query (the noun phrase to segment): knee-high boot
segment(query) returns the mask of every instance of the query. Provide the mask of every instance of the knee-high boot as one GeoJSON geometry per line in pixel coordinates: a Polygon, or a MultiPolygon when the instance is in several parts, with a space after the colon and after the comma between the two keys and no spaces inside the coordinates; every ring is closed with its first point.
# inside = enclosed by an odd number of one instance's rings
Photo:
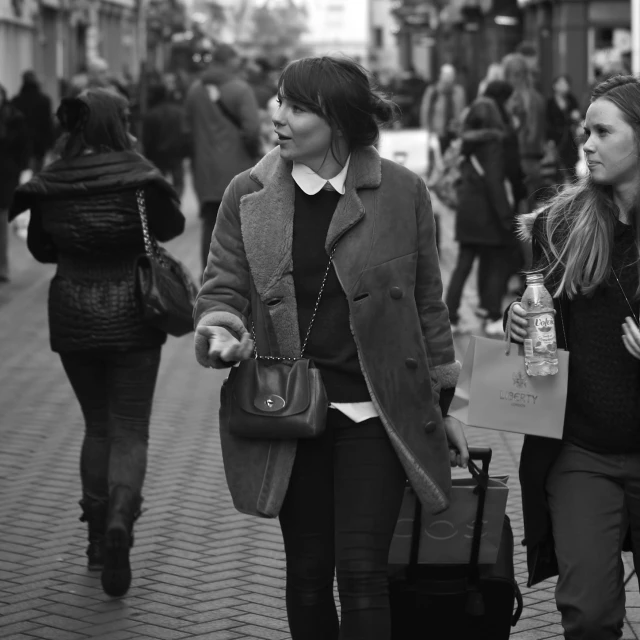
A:
{"type": "Polygon", "coordinates": [[[133,525],[139,516],[142,499],[131,488],[120,485],[113,488],[110,495],[105,541],[105,559],[101,579],[103,589],[108,595],[116,597],[126,594],[130,586],[132,577],[129,558],[130,550],[133,545],[133,525]]]}
{"type": "Polygon", "coordinates": [[[88,540],[89,544],[86,551],[88,559],[88,569],[91,571],[97,571],[102,570],[104,562],[107,513],[108,506],[106,501],[100,501],[85,495],[79,503],[83,512],[79,520],[88,524],[88,540]]]}

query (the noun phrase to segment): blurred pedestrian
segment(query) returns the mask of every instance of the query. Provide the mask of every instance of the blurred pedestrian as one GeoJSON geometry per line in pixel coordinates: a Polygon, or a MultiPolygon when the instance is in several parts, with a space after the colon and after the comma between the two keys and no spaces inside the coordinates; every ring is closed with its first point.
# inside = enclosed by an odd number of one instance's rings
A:
{"type": "Polygon", "coordinates": [[[534,88],[530,67],[525,57],[517,52],[506,56],[503,60],[505,79],[514,89],[507,106],[514,120],[518,134],[522,168],[525,174],[529,198],[529,210],[534,210],[540,198],[539,190],[543,187],[541,172],[541,163],[545,154],[547,138],[546,127],[546,104],[544,99],[534,88]]]}
{"type": "MultiPolygon", "coordinates": [[[[491,81],[486,87],[484,95],[496,102],[505,126],[504,150],[505,156],[505,174],[511,189],[515,212],[521,214],[529,212],[526,177],[522,169],[518,135],[514,118],[507,108],[508,103],[513,91],[513,87],[505,81],[491,81]]],[[[530,253],[530,245],[520,239],[514,226],[513,240],[510,251],[511,259],[505,273],[506,283],[504,289],[510,292],[509,283],[513,278],[512,290],[519,292],[523,290],[524,281],[521,272],[530,253]]],[[[501,322],[485,326],[485,331],[490,335],[502,334],[501,322]]],[[[482,266],[482,258],[480,258],[479,281],[478,291],[482,291],[484,270],[482,266]]],[[[486,311],[481,307],[480,317],[486,318],[486,311]]]]}
{"type": "Polygon", "coordinates": [[[118,79],[111,73],[108,62],[102,58],[94,58],[89,61],[88,66],[87,82],[86,87],[90,89],[103,88],[119,94],[129,100],[129,95],[124,81],[118,79]]]}
{"type": "Polygon", "coordinates": [[[457,135],[460,117],[466,106],[466,94],[464,88],[456,82],[456,71],[454,65],[446,64],[441,67],[439,79],[437,83],[428,87],[424,93],[420,109],[420,126],[427,129],[430,134],[437,136],[441,153],[443,156],[451,142],[457,135]]]}
{"type": "Polygon", "coordinates": [[[395,78],[390,88],[395,102],[400,107],[402,120],[401,124],[403,128],[416,128],[420,127],[421,101],[428,83],[420,76],[411,64],[406,69],[400,72],[395,78]]]}
{"type": "Polygon", "coordinates": [[[515,50],[515,53],[523,57],[528,69],[529,75],[531,80],[531,84],[537,92],[542,93],[544,89],[542,85],[539,56],[539,52],[535,44],[529,40],[524,40],[518,44],[515,50]]]}
{"type": "Polygon", "coordinates": [[[568,76],[562,75],[556,78],[553,83],[553,96],[547,100],[547,134],[549,139],[553,144],[559,163],[560,178],[565,182],[573,182],[577,176],[576,168],[579,154],[578,147],[576,140],[577,132],[582,116],[579,108],[578,101],[571,91],[571,84],[568,76]]]}
{"type": "Polygon", "coordinates": [[[513,229],[515,211],[509,192],[504,143],[507,134],[505,124],[495,101],[486,97],[479,97],[472,103],[463,121],[461,134],[463,162],[460,169],[461,177],[458,188],[455,233],[459,247],[457,263],[450,280],[446,298],[451,323],[454,329],[458,329],[460,303],[463,290],[476,258],[480,258],[482,272],[479,276],[479,290],[481,307],[486,310],[487,325],[494,325],[497,321],[502,329],[502,301],[505,291],[511,257],[510,252],[514,244],[513,229]]]}
{"type": "Polygon", "coordinates": [[[14,106],[25,116],[29,137],[30,169],[37,174],[43,167],[46,154],[52,149],[54,142],[54,125],[51,100],[42,90],[34,71],[26,71],[23,75],[23,84],[18,94],[13,100],[14,106]]]}
{"type": "MultiPolygon", "coordinates": [[[[639,262],[640,124],[640,81],[634,76],[617,76],[596,87],[586,117],[584,150],[590,175],[560,192],[540,212],[526,217],[523,232],[533,239],[535,270],[544,273],[546,285],[554,297],[558,346],[572,352],[562,441],[525,435],[520,467],[530,586],[559,573],[555,599],[561,614],[566,639],[614,640],[622,637],[625,618],[624,569],[620,553],[629,537],[636,569],[640,567],[640,333],[638,325],[640,291],[639,262]]],[[[526,337],[527,318],[521,303],[513,303],[511,328],[514,341],[521,342],[526,337]]]]}
{"type": "MultiPolygon", "coordinates": [[[[201,365],[223,368],[252,356],[251,329],[260,355],[299,357],[304,334],[309,336],[303,356],[313,360],[321,373],[330,403],[324,431],[318,438],[294,440],[249,440],[230,434],[224,412],[220,426],[226,475],[235,505],[241,512],[279,518],[287,561],[286,604],[292,640],[336,640],[340,638],[391,639],[388,588],[388,554],[408,477],[425,507],[436,512],[447,507],[451,463],[467,465],[468,451],[460,423],[446,414],[458,373],[446,309],[443,303],[433,217],[424,181],[393,161],[382,160],[374,147],[381,124],[391,120],[395,107],[373,91],[364,69],[351,60],[326,57],[298,59],[286,68],[279,82],[280,107],[273,120],[280,144],[253,169],[235,178],[223,200],[196,309],[196,356],[201,365]],[[342,614],[340,623],[332,591],[336,573],[342,614]],[[447,439],[461,454],[449,454],[447,439]]],[[[223,392],[223,407],[232,400],[223,392]]]]}
{"type": "Polygon", "coordinates": [[[144,323],[136,290],[136,260],[145,250],[137,193],[143,191],[151,234],[162,243],[183,232],[184,221],[175,192],[154,166],[133,150],[127,119],[128,103],[123,97],[106,89],[92,89],[75,98],[64,99],[57,113],[65,132],[59,143],[60,158],[18,189],[11,211],[12,216],[31,208],[27,244],[36,260],[58,264],[49,292],[49,324],[51,349],[58,353],[85,417],[85,433],[80,460],[83,521],[88,522],[88,569],[102,571],[102,587],[107,594],[118,597],[127,592],[131,581],[129,555],[133,540],[133,525],[140,512],[146,467],[150,417],[161,349],[167,334],[144,323]]]}
{"type": "Polygon", "coordinates": [[[500,63],[493,63],[489,65],[486,75],[479,84],[478,89],[478,97],[484,95],[487,87],[491,82],[496,81],[504,81],[504,69],[500,63]]]}
{"type": "Polygon", "coordinates": [[[200,204],[200,216],[202,220],[201,255],[203,270],[206,265],[210,242],[223,194],[234,176],[254,165],[260,154],[260,117],[255,95],[249,84],[239,77],[238,70],[240,59],[235,49],[229,45],[221,44],[213,51],[211,65],[192,86],[187,94],[186,105],[187,122],[192,136],[192,165],[195,190],[200,204]]]}
{"type": "Polygon", "coordinates": [[[143,119],[142,132],[142,143],[145,156],[158,167],[165,177],[170,177],[175,190],[181,199],[184,191],[184,160],[190,153],[190,135],[186,128],[185,111],[183,107],[171,100],[166,87],[162,84],[158,84],[149,88],[148,104],[149,108],[143,119]]]}
{"type": "Polygon", "coordinates": [[[21,172],[27,167],[29,155],[29,135],[25,117],[8,99],[7,93],[4,87],[0,84],[0,284],[10,281],[10,271],[8,250],[9,238],[8,212],[15,190],[19,186],[21,172]]]}

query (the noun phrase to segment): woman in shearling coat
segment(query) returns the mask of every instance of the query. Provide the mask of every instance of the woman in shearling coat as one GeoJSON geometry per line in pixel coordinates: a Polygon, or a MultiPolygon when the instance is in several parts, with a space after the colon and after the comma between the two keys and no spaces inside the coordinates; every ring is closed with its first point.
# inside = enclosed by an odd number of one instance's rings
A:
{"type": "Polygon", "coordinates": [[[424,183],[414,174],[393,162],[382,160],[372,145],[378,139],[378,122],[391,119],[393,106],[372,91],[364,70],[352,61],[311,57],[288,65],[279,83],[280,106],[273,119],[280,144],[253,169],[236,177],[226,191],[213,236],[203,286],[196,305],[196,356],[201,365],[222,368],[252,356],[253,342],[248,329],[253,325],[259,355],[299,357],[331,251],[337,246],[305,354],[321,371],[330,404],[325,432],[316,439],[293,441],[242,440],[229,434],[227,417],[230,398],[223,386],[220,426],[226,475],[235,505],[241,512],[280,519],[287,559],[287,610],[293,640],[390,639],[387,560],[407,476],[426,508],[435,513],[448,507],[451,463],[465,465],[469,454],[460,424],[446,415],[458,375],[447,311],[443,303],[433,215],[424,183]],[[336,570],[343,616],[340,624],[333,596],[333,573],[336,570]]]}

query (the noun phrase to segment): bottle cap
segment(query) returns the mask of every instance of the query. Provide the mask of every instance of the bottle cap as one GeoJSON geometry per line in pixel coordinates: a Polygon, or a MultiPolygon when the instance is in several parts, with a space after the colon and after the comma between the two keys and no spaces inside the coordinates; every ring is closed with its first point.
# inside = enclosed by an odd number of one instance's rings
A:
{"type": "Polygon", "coordinates": [[[538,284],[544,282],[544,274],[541,272],[526,273],[526,281],[527,285],[530,284],[538,284]]]}

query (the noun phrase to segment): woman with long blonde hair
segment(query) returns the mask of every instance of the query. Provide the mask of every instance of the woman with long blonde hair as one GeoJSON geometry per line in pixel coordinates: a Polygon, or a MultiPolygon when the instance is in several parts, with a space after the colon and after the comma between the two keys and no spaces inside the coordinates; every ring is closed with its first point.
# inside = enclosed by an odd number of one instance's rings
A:
{"type": "MultiPolygon", "coordinates": [[[[584,150],[590,174],[557,195],[541,213],[525,215],[523,232],[533,240],[534,270],[544,272],[546,285],[554,296],[558,345],[570,351],[569,379],[563,441],[526,436],[520,466],[530,585],[559,573],[556,597],[567,639],[620,639],[624,622],[625,600],[621,554],[625,541],[631,540],[636,568],[640,568],[640,339],[638,320],[640,309],[640,80],[632,76],[616,76],[595,87],[586,117],[584,150]]],[[[513,303],[511,327],[514,340],[521,342],[526,335],[526,316],[521,304],[513,303]]]]}

